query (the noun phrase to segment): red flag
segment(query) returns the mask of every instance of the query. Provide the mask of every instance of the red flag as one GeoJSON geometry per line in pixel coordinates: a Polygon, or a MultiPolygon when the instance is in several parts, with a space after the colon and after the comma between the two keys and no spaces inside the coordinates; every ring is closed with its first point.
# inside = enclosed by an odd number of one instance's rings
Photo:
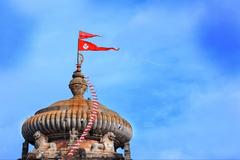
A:
{"type": "Polygon", "coordinates": [[[89,33],[81,31],[79,33],[79,39],[83,39],[95,37],[100,35],[98,35],[89,33]]]}
{"type": "Polygon", "coordinates": [[[79,39],[78,44],[78,51],[102,51],[113,50],[118,51],[119,49],[120,48],[116,48],[110,47],[111,48],[103,47],[99,47],[96,45],[90,42],[79,39]]]}

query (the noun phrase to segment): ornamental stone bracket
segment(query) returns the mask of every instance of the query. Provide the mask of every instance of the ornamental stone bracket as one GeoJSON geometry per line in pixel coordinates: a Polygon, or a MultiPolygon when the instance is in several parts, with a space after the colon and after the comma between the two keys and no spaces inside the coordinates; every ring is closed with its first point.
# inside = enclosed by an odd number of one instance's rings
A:
{"type": "Polygon", "coordinates": [[[115,133],[110,132],[106,133],[101,139],[100,142],[93,143],[91,147],[91,152],[106,152],[113,153],[115,152],[114,145],[114,138],[117,137],[113,134],[115,133]]]}
{"type": "Polygon", "coordinates": [[[31,155],[35,157],[37,159],[52,159],[57,157],[58,155],[57,146],[56,148],[56,143],[51,142],[50,144],[48,141],[48,137],[43,134],[39,131],[38,131],[36,132],[35,132],[33,136],[35,140],[35,148],[33,150],[31,155]]]}

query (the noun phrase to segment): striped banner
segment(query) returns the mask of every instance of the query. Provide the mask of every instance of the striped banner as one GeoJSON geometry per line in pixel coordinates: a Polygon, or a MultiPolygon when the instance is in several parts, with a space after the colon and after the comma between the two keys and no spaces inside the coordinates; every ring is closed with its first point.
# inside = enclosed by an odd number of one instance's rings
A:
{"type": "Polygon", "coordinates": [[[89,120],[86,127],[83,132],[79,139],[77,140],[76,141],[70,148],[70,149],[67,154],[67,159],[71,159],[74,154],[75,154],[80,145],[80,143],[84,141],[87,135],[93,126],[94,123],[97,118],[98,109],[99,105],[97,95],[93,85],[92,84],[89,80],[88,77],[85,77],[85,79],[90,90],[92,98],[92,105],[93,103],[92,109],[89,120]]]}

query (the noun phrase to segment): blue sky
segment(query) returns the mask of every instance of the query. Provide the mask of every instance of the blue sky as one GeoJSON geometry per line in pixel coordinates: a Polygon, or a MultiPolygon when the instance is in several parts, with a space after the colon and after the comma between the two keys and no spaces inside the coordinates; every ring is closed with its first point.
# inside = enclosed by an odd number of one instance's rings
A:
{"type": "Polygon", "coordinates": [[[39,109],[47,106],[58,100],[70,98],[71,94],[68,88],[68,84],[75,67],[75,59],[78,33],[80,29],[86,31],[103,35],[101,38],[91,39],[96,43],[103,46],[112,46],[121,48],[120,52],[86,52],[83,73],[88,76],[95,85],[101,103],[118,112],[132,124],[134,131],[131,143],[133,159],[240,159],[240,127],[239,123],[240,119],[240,16],[239,6],[240,2],[236,0],[177,0],[122,0],[116,1],[80,0],[35,0],[10,0],[8,1],[0,1],[0,101],[1,105],[0,120],[0,138],[1,144],[0,159],[15,159],[21,156],[21,144],[23,140],[21,133],[21,126],[24,120],[32,115],[39,109]]]}

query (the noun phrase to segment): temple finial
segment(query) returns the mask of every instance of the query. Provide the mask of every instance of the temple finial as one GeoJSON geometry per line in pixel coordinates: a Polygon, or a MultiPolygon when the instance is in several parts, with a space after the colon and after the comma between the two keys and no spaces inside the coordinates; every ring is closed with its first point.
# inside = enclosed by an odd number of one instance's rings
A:
{"type": "Polygon", "coordinates": [[[77,64],[76,67],[76,71],[74,71],[72,77],[73,79],[70,81],[69,86],[74,97],[83,97],[83,95],[87,88],[87,84],[84,78],[84,76],[81,72],[81,66],[83,62],[84,58],[83,60],[83,55],[81,54],[79,54],[81,58],[80,60],[78,56],[78,60],[79,59],[77,64]]]}

